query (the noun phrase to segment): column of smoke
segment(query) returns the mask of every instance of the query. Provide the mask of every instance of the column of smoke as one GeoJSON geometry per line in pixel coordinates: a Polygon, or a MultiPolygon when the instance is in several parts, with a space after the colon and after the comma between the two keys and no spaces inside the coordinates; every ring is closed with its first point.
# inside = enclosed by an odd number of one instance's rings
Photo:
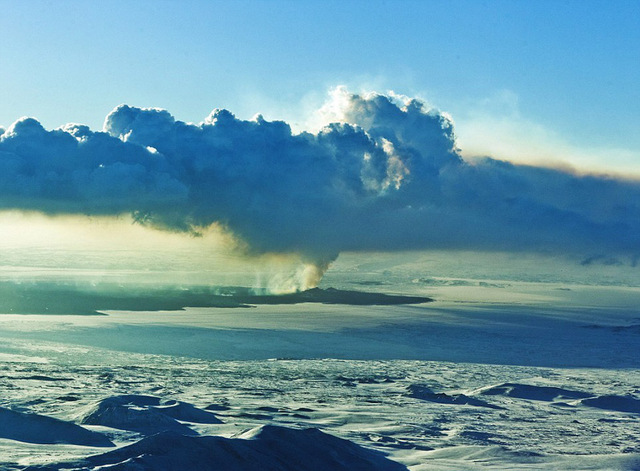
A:
{"type": "Polygon", "coordinates": [[[339,87],[321,113],[330,122],[317,132],[292,133],[289,124],[257,117],[250,121],[240,120],[225,110],[215,110],[200,125],[178,121],[165,110],[119,106],[106,118],[103,132],[95,132],[83,125],[70,124],[48,132],[33,118],[22,118],[5,130],[0,129],[0,209],[71,215],[112,216],[131,214],[136,222],[158,229],[193,235],[215,224],[241,242],[238,250],[264,268],[255,286],[278,294],[315,287],[340,251],[389,251],[435,249],[560,253],[575,252],[586,256],[610,257],[623,255],[636,260],[640,252],[640,182],[599,175],[578,175],[555,169],[515,164],[486,157],[467,161],[460,156],[451,118],[420,101],[396,95],[352,94],[339,87]],[[300,261],[296,266],[272,262],[279,257],[300,261]]]}
{"type": "Polygon", "coordinates": [[[324,274],[329,268],[330,262],[306,262],[298,259],[292,266],[288,256],[281,260],[274,261],[273,257],[269,257],[271,260],[265,264],[258,264],[258,270],[256,274],[256,280],[254,284],[254,290],[258,295],[265,292],[277,295],[282,294],[287,294],[311,289],[317,287],[321,280],[324,274]]]}

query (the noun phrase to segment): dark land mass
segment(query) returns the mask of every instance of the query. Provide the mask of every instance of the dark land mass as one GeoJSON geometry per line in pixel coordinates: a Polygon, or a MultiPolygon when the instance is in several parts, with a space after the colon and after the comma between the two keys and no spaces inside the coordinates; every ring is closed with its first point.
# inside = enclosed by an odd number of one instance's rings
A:
{"type": "Polygon", "coordinates": [[[101,315],[100,311],[115,310],[148,311],[171,310],[180,310],[186,307],[216,307],[225,308],[250,307],[267,304],[271,305],[309,303],[358,305],[382,305],[415,304],[430,302],[432,298],[424,297],[393,295],[360,291],[314,288],[309,290],[287,294],[275,295],[267,292],[241,287],[219,287],[157,288],[110,285],[93,287],[48,283],[6,283],[0,283],[0,314],[52,314],[101,315]]]}
{"type": "Polygon", "coordinates": [[[309,290],[288,294],[274,296],[266,294],[261,295],[253,294],[245,296],[237,295],[236,298],[247,304],[287,304],[310,303],[336,304],[359,305],[382,305],[415,304],[423,303],[432,301],[431,298],[424,297],[392,295],[377,293],[347,290],[340,290],[332,288],[322,289],[318,288],[314,288],[309,290]]]}

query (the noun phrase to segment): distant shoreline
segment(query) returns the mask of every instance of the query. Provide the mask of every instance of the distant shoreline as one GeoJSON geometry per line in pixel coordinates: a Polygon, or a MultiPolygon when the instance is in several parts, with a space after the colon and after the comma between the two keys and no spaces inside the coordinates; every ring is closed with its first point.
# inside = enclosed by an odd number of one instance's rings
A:
{"type": "Polygon", "coordinates": [[[244,287],[195,287],[186,289],[176,288],[148,288],[116,286],[112,287],[90,288],[49,283],[1,283],[0,288],[0,313],[7,314],[103,315],[101,311],[117,310],[146,311],[182,310],[188,307],[221,308],[249,308],[258,305],[286,305],[308,303],[356,305],[387,305],[420,304],[434,301],[430,297],[396,295],[363,291],[313,288],[309,290],[284,294],[273,294],[244,287]]]}

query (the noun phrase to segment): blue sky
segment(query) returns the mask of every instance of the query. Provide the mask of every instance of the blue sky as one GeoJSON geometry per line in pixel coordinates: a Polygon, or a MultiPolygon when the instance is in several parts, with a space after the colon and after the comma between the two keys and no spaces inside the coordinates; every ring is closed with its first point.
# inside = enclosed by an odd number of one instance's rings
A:
{"type": "Polygon", "coordinates": [[[7,126],[23,115],[35,116],[48,128],[79,121],[99,130],[105,117],[117,104],[164,107],[180,120],[199,122],[215,107],[226,107],[244,119],[260,112],[270,119],[282,118],[302,126],[309,111],[321,105],[328,89],[343,83],[355,91],[363,89],[395,92],[421,97],[454,116],[460,145],[469,153],[490,153],[500,158],[569,163],[575,166],[640,174],[640,1],[552,1],[310,2],[257,1],[253,2],[174,1],[98,2],[64,1],[0,2],[0,63],[0,125],[7,126]]]}

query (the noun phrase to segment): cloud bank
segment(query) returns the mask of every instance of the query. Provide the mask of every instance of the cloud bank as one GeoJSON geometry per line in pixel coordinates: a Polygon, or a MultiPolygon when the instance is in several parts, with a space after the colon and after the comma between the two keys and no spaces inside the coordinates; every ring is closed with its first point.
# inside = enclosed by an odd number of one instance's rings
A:
{"type": "Polygon", "coordinates": [[[22,118],[0,133],[0,209],[33,210],[50,214],[114,215],[130,212],[138,222],[160,228],[193,232],[215,223],[232,232],[251,253],[298,253],[313,267],[306,274],[316,280],[340,251],[427,249],[431,248],[526,251],[637,256],[640,251],[640,183],[603,176],[581,176],[555,169],[514,164],[489,158],[464,160],[457,149],[452,119],[418,100],[377,94],[357,95],[338,88],[326,108],[335,120],[316,133],[293,134],[288,123],[263,119],[241,120],[225,109],[216,109],[200,124],[189,124],[175,119],[167,110],[119,106],[107,116],[103,131],[96,132],[83,125],[72,124],[46,131],[36,119],[22,118]]]}

